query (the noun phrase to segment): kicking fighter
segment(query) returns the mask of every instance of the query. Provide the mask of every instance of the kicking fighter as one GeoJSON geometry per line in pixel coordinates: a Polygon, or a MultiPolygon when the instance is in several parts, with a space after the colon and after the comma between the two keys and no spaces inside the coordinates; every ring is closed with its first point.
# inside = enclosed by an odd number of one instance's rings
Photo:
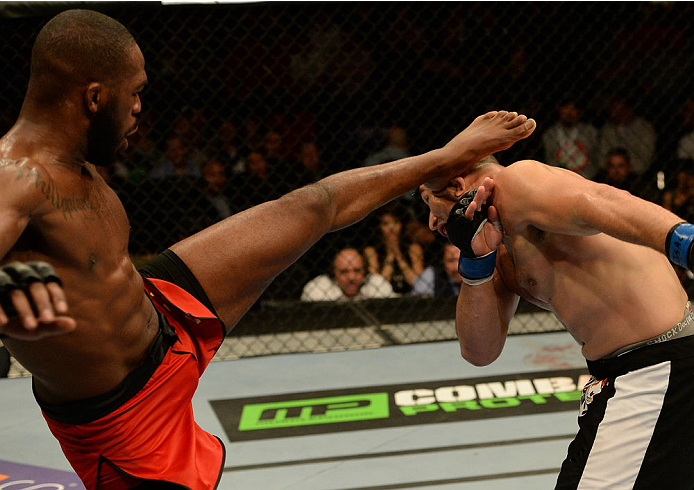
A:
{"type": "Polygon", "coordinates": [[[0,302],[0,334],[11,353],[33,374],[34,393],[52,432],[87,489],[166,488],[213,489],[217,485],[223,466],[224,450],[220,440],[200,429],[193,419],[191,400],[199,378],[224,337],[276,277],[328,232],[348,226],[384,204],[425,182],[436,190],[484,156],[505,149],[534,131],[535,122],[515,113],[493,112],[481,116],[441,149],[391,163],[339,173],[238,214],[172,246],[137,273],[128,255],[128,220],[121,203],[93,166],[111,164],[117,151],[127,147],[127,136],[135,131],[141,106],[139,94],[147,82],[143,56],[134,39],[120,23],[95,11],[73,10],[56,15],[38,34],[32,52],[30,82],[18,121],[0,141],[0,302]]]}

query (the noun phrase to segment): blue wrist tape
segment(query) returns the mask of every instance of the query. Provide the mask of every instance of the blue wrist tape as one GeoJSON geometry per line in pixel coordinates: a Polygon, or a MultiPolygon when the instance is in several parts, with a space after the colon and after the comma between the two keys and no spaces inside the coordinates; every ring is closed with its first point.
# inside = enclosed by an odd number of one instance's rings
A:
{"type": "Polygon", "coordinates": [[[472,258],[465,257],[461,254],[458,265],[458,269],[465,283],[471,285],[477,285],[485,283],[492,278],[496,263],[496,257],[497,251],[495,250],[488,254],[480,257],[472,258]]]}
{"type": "Polygon", "coordinates": [[[674,226],[670,231],[666,240],[666,249],[669,260],[675,264],[685,268],[689,268],[688,259],[690,249],[694,240],[694,224],[686,223],[681,223],[674,226]]]}

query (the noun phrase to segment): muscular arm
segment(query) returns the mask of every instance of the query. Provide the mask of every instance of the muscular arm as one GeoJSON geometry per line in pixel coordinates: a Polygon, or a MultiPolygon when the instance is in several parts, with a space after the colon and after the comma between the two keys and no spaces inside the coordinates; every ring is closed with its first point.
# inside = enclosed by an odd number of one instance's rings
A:
{"type": "MultiPolygon", "coordinates": [[[[510,236],[524,235],[531,228],[554,234],[584,236],[605,233],[621,240],[647,246],[663,253],[665,249],[665,238],[671,227],[682,220],[662,207],[638,198],[624,191],[587,180],[572,172],[533,161],[520,161],[499,172],[494,179],[494,205],[489,208],[490,220],[499,215],[505,231],[510,236]]],[[[509,323],[520,298],[511,291],[523,291],[516,282],[515,268],[503,245],[499,248],[493,281],[475,286],[463,285],[457,307],[456,327],[463,357],[474,365],[485,365],[496,359],[503,348],[509,323]]],[[[495,233],[491,224],[487,223],[483,233],[476,240],[476,254],[481,255],[496,247],[500,239],[498,232],[496,241],[490,236],[495,233]]],[[[544,307],[535,298],[525,298],[544,307]]]]}
{"type": "Polygon", "coordinates": [[[30,180],[18,178],[19,175],[29,171],[25,167],[14,162],[0,161],[0,187],[2,191],[0,195],[0,261],[2,261],[14,245],[28,224],[32,211],[38,206],[38,201],[35,197],[36,193],[33,189],[30,180]]]}
{"type": "Polygon", "coordinates": [[[572,172],[559,168],[547,166],[535,161],[520,161],[500,172],[495,180],[499,195],[496,203],[504,221],[504,215],[510,216],[514,227],[521,228],[530,225],[547,232],[569,235],[591,235],[601,232],[624,241],[646,246],[665,254],[665,238],[673,225],[684,220],[662,207],[636,197],[625,191],[603,184],[599,184],[583,178],[572,172]]]}
{"type": "Polygon", "coordinates": [[[426,154],[378,166],[358,168],[330,176],[316,183],[296,190],[277,200],[264,203],[233,216],[171,247],[189,267],[203,287],[221,318],[231,329],[277,275],[298,259],[326,233],[341,229],[356,222],[378,207],[401,195],[434,176],[446,165],[455,165],[454,157],[442,150],[436,150],[426,154]]]}
{"type": "Polygon", "coordinates": [[[230,218],[172,247],[197,277],[218,313],[231,329],[274,278],[302,255],[326,233],[343,228],[360,220],[371,211],[423,183],[437,189],[446,185],[449,180],[486,155],[507,148],[515,141],[532,133],[535,121],[525,124],[526,117],[502,112],[477,118],[473,123],[444,147],[424,154],[381,165],[354,169],[330,176],[314,184],[297,190],[275,201],[265,203],[230,218]]]}
{"type": "Polygon", "coordinates": [[[505,281],[510,279],[502,272],[511,260],[502,244],[499,250],[497,258],[497,267],[492,280],[480,285],[472,286],[462,283],[456,306],[456,331],[460,346],[462,357],[472,364],[478,366],[488,365],[499,357],[505,343],[509,325],[519,303],[519,297],[510,290],[505,281]]]}
{"type": "MultiPolygon", "coordinates": [[[[74,329],[74,321],[70,318],[55,315],[67,313],[67,307],[63,291],[57,283],[44,284],[39,282],[34,282],[25,293],[18,289],[5,293],[4,301],[10,301],[17,313],[16,317],[10,318],[0,306],[0,334],[24,340],[36,340],[48,335],[63,333],[74,329]],[[35,317],[29,298],[39,314],[35,317]]],[[[39,180],[40,167],[26,161],[0,161],[0,189],[4,189],[0,196],[0,263],[7,263],[7,257],[33,217],[41,216],[42,205],[47,201],[36,184],[39,180]]]]}

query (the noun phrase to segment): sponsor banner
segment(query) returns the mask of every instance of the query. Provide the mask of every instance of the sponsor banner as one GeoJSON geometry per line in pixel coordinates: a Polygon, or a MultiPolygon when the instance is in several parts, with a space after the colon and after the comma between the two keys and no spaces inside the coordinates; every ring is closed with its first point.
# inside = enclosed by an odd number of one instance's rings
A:
{"type": "Polygon", "coordinates": [[[55,470],[41,467],[22,464],[0,460],[0,490],[36,490],[40,489],[53,490],[86,490],[79,477],[74,472],[55,470]]]}
{"type": "Polygon", "coordinates": [[[210,402],[230,441],[239,441],[315,434],[344,431],[482,419],[571,410],[578,410],[582,389],[590,377],[585,368],[558,371],[512,374],[499,376],[375,386],[327,391],[284,394],[260,397],[214,400],[210,402]]]}

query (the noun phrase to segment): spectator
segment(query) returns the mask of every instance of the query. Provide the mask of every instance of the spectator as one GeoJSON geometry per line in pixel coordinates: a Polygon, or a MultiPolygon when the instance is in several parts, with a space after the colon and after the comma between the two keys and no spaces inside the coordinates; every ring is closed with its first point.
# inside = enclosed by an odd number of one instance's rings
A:
{"type": "Polygon", "coordinates": [[[318,181],[326,174],[326,170],[323,165],[317,145],[311,141],[301,143],[297,158],[297,162],[293,170],[296,174],[292,176],[293,182],[293,187],[295,188],[318,181]]]}
{"type": "Polygon", "coordinates": [[[284,129],[282,133],[284,146],[288,151],[294,155],[300,154],[302,145],[307,142],[313,142],[317,140],[315,125],[316,124],[315,117],[313,113],[304,108],[300,110],[295,109],[289,114],[284,114],[285,119],[282,123],[284,129]]]}
{"type": "MultiPolygon", "coordinates": [[[[404,128],[396,125],[389,128],[386,146],[380,150],[367,156],[364,162],[364,166],[373,166],[408,157],[411,155],[409,148],[409,140],[404,128]]],[[[410,216],[403,217],[406,224],[409,228],[410,223],[410,219],[416,219],[415,215],[422,210],[415,192],[407,192],[397,200],[406,208],[402,210],[410,216]]]]}
{"type": "Polygon", "coordinates": [[[608,153],[606,165],[596,176],[595,180],[629,192],[634,195],[645,199],[652,200],[646,183],[642,180],[633,172],[628,151],[623,148],[615,148],[608,153]]]}
{"type": "Polygon", "coordinates": [[[213,145],[217,152],[217,157],[219,161],[234,173],[241,173],[245,165],[241,157],[241,144],[235,122],[229,119],[224,119],[219,124],[213,145]]]}
{"type": "Polygon", "coordinates": [[[239,189],[243,189],[243,193],[236,189],[232,191],[238,194],[239,201],[243,209],[280,197],[280,195],[276,187],[271,184],[270,174],[268,164],[263,154],[258,151],[252,151],[246,158],[246,167],[243,173],[238,176],[237,180],[241,182],[239,189]]]}
{"type": "Polygon", "coordinates": [[[690,164],[694,163],[694,99],[690,98],[685,103],[680,111],[680,115],[682,122],[682,130],[686,132],[678,141],[677,158],[681,160],[688,160],[690,164]]]}
{"type": "Polygon", "coordinates": [[[200,167],[193,162],[189,157],[189,149],[180,137],[176,136],[171,136],[167,139],[165,152],[163,156],[149,174],[149,179],[161,179],[173,177],[181,177],[186,176],[195,178],[200,177],[200,167]]]}
{"type": "Polygon", "coordinates": [[[185,142],[188,149],[187,154],[188,160],[199,169],[207,161],[207,157],[204,151],[206,142],[205,133],[205,129],[208,125],[207,116],[201,109],[189,107],[185,107],[175,118],[172,130],[172,136],[178,137],[181,141],[185,142]]]}
{"type": "Polygon", "coordinates": [[[625,99],[617,97],[611,102],[609,108],[609,120],[601,129],[599,133],[599,166],[604,166],[607,161],[607,156],[611,149],[620,147],[626,149],[629,154],[632,168],[635,174],[640,176],[648,169],[652,162],[656,147],[656,133],[653,125],[644,118],[635,116],[631,107],[625,99]]]}
{"type": "Polygon", "coordinates": [[[336,254],[333,261],[331,273],[318,276],[307,283],[303,289],[301,296],[301,301],[336,301],[357,300],[369,298],[387,298],[396,296],[389,282],[377,274],[366,274],[362,257],[356,249],[346,248],[336,254]]]}
{"type": "Polygon", "coordinates": [[[448,241],[444,246],[441,265],[431,266],[427,267],[422,274],[415,279],[412,294],[417,295],[422,295],[439,298],[444,297],[458,296],[460,289],[462,278],[458,270],[458,265],[460,254],[460,250],[448,241]]]}
{"type": "Polygon", "coordinates": [[[415,218],[410,218],[405,225],[405,233],[406,239],[413,243],[419,243],[425,251],[424,255],[427,256],[426,250],[435,244],[436,234],[429,229],[427,225],[424,224],[415,218]]]}
{"type": "Polygon", "coordinates": [[[409,147],[409,141],[405,130],[402,127],[394,126],[389,129],[387,142],[385,147],[379,151],[368,156],[364,162],[364,166],[371,166],[389,162],[404,158],[410,156],[409,147]]]}
{"type": "Polygon", "coordinates": [[[412,289],[415,278],[424,271],[424,253],[421,244],[414,242],[407,242],[403,241],[402,224],[397,211],[396,205],[391,205],[381,209],[377,215],[379,227],[379,244],[375,246],[366,246],[364,252],[367,261],[369,274],[379,274],[391,284],[395,292],[401,294],[409,293],[412,289]]]}
{"type": "Polygon", "coordinates": [[[253,151],[258,151],[262,148],[262,143],[260,135],[261,133],[261,124],[259,120],[251,117],[244,121],[243,130],[241,154],[247,154],[253,151]]]}
{"type": "Polygon", "coordinates": [[[282,136],[279,131],[271,130],[264,135],[262,143],[262,152],[271,169],[284,163],[285,155],[282,136]]]}
{"type": "Polygon", "coordinates": [[[205,195],[217,212],[216,221],[224,219],[233,214],[232,206],[225,192],[227,183],[227,173],[226,168],[219,158],[213,157],[203,166],[202,173],[205,184],[204,191],[205,195]]]}
{"type": "Polygon", "coordinates": [[[9,372],[11,364],[10,355],[6,347],[2,345],[2,341],[0,341],[0,378],[4,378],[8,377],[9,372]]]}
{"type": "Polygon", "coordinates": [[[151,130],[154,122],[151,113],[141,114],[138,120],[137,131],[132,135],[128,137],[129,146],[126,154],[126,158],[122,164],[115,164],[115,176],[123,180],[133,184],[137,184],[146,178],[152,167],[153,162],[158,162],[163,159],[163,154],[152,137],[151,130]]]}
{"type": "Polygon", "coordinates": [[[678,171],[674,188],[667,189],[663,192],[661,204],[664,208],[676,214],[684,219],[689,220],[694,218],[694,209],[692,205],[694,204],[694,176],[683,168],[678,171]]]}
{"type": "Polygon", "coordinates": [[[592,179],[597,171],[596,155],[598,134],[596,129],[593,125],[580,122],[581,112],[574,98],[567,98],[557,106],[558,122],[546,130],[542,137],[547,164],[572,170],[587,178],[592,179]]]}
{"type": "Polygon", "coordinates": [[[274,194],[278,197],[294,189],[293,182],[296,178],[296,169],[292,167],[286,158],[286,152],[284,147],[282,134],[277,130],[270,130],[264,136],[262,142],[262,152],[267,164],[268,182],[273,189],[274,194]]]}

